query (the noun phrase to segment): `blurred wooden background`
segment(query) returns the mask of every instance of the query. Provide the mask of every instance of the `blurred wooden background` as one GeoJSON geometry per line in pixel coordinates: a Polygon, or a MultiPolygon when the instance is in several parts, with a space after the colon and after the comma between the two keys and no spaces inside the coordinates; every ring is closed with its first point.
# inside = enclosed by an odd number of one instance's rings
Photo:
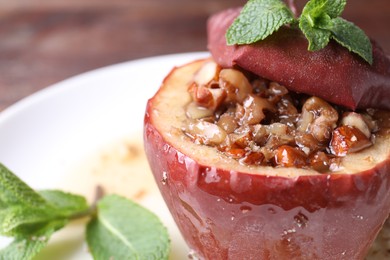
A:
{"type": "MultiPolygon", "coordinates": [[[[164,54],[206,50],[206,20],[209,15],[225,8],[243,5],[245,0],[0,0],[0,111],[27,95],[69,77],[95,68],[139,58],[164,54]]],[[[343,16],[358,25],[379,42],[386,51],[390,54],[390,0],[350,0],[343,16]]],[[[297,0],[299,7],[307,1],[297,0]]]]}

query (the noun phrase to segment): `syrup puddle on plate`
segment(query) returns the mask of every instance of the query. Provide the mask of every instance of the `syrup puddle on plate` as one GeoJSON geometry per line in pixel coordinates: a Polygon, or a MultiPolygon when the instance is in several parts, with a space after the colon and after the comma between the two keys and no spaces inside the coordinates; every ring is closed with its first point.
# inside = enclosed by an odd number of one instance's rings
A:
{"type": "MultiPolygon", "coordinates": [[[[61,184],[61,189],[66,191],[85,196],[90,203],[94,202],[97,186],[101,187],[105,194],[117,194],[131,199],[147,208],[156,214],[168,229],[171,240],[171,247],[170,260],[177,260],[187,259],[189,250],[174,222],[160,194],[149,167],[143,148],[142,134],[139,133],[128,139],[119,140],[103,147],[80,161],[67,169],[66,179],[61,184]]],[[[87,219],[84,219],[71,224],[54,234],[50,241],[48,246],[43,250],[35,260],[53,259],[54,255],[56,260],[75,259],[92,259],[88,252],[88,248],[85,242],[85,237],[84,232],[87,219]]]]}

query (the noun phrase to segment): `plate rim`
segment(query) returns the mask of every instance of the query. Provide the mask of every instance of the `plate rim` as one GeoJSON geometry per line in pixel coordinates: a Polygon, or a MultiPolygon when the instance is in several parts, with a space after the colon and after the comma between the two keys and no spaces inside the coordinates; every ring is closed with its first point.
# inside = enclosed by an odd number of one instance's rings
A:
{"type": "Polygon", "coordinates": [[[58,94],[63,91],[66,91],[75,86],[73,82],[77,82],[91,78],[98,74],[106,73],[139,63],[150,62],[154,60],[159,61],[168,59],[184,59],[193,57],[194,59],[201,58],[202,56],[206,57],[211,54],[206,51],[200,51],[196,52],[188,52],[168,54],[159,55],[130,60],[105,66],[94,69],[74,75],[44,87],[22,98],[0,111],[0,128],[9,119],[21,112],[25,109],[45,99],[58,94]]]}

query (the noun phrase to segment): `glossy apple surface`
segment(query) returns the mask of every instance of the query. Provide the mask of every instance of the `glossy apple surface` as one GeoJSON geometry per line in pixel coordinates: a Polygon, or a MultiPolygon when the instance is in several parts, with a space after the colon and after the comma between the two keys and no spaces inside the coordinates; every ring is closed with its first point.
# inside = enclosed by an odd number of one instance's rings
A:
{"type": "Polygon", "coordinates": [[[187,243],[201,259],[219,260],[230,259],[363,259],[376,235],[389,214],[390,202],[390,160],[389,113],[385,111],[380,122],[382,135],[378,136],[375,145],[361,152],[344,157],[341,164],[342,171],[330,174],[320,174],[314,171],[294,168],[250,167],[242,165],[235,160],[222,155],[213,148],[193,143],[182,133],[181,128],[186,115],[184,107],[190,100],[187,90],[187,85],[191,80],[195,71],[201,66],[202,60],[173,70],[154,97],[148,101],[145,118],[144,133],[145,149],[152,171],[164,198],[187,243]]]}
{"type": "Polygon", "coordinates": [[[351,109],[376,107],[390,110],[390,61],[377,44],[373,43],[373,54],[374,62],[371,66],[358,56],[351,53],[345,48],[331,41],[328,46],[319,51],[311,52],[307,50],[308,42],[300,31],[284,27],[263,41],[251,45],[231,46],[226,46],[225,34],[227,29],[239,13],[240,9],[232,9],[216,14],[210,18],[208,24],[208,47],[217,63],[225,67],[238,66],[270,80],[278,82],[295,92],[317,96],[335,104],[341,105],[351,109]]]}

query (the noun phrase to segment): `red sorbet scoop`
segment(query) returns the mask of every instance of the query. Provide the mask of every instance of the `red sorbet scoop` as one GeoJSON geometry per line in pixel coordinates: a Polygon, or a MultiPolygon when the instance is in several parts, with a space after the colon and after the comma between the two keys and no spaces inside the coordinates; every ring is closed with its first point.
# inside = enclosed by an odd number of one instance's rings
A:
{"type": "Polygon", "coordinates": [[[308,41],[300,31],[287,27],[283,27],[263,41],[250,45],[230,46],[226,44],[225,34],[228,28],[240,12],[240,8],[219,12],[210,18],[208,24],[208,47],[215,61],[224,67],[237,66],[270,80],[278,82],[293,91],[320,97],[328,101],[354,110],[360,108],[375,108],[390,109],[390,61],[378,45],[373,42],[373,66],[369,65],[364,60],[333,41],[329,43],[327,47],[319,51],[313,52],[308,51],[308,41]]]}

